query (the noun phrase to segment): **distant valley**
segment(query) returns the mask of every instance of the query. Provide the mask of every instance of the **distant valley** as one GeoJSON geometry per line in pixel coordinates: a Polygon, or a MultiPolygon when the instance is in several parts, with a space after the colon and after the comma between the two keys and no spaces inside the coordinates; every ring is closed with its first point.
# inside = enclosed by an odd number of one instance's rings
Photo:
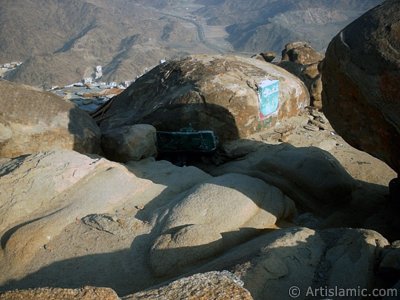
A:
{"type": "Polygon", "coordinates": [[[381,0],[301,0],[251,0],[247,1],[235,0],[182,0],[178,1],[146,0],[115,0],[111,1],[101,0],[3,0],[0,9],[0,64],[16,61],[24,62],[15,69],[5,74],[5,78],[12,81],[48,88],[55,85],[62,85],[78,81],[85,77],[93,76],[97,65],[103,66],[103,81],[117,81],[132,80],[141,75],[164,59],[169,59],[197,53],[236,53],[248,56],[252,54],[268,50],[281,51],[286,43],[297,40],[306,40],[319,51],[324,51],[331,38],[342,28],[364,12],[382,2],[381,0]]]}

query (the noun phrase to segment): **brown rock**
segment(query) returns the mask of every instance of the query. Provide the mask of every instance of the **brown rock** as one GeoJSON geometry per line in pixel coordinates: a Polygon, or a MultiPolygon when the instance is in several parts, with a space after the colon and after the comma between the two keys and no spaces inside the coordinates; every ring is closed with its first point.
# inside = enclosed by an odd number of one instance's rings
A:
{"type": "Polygon", "coordinates": [[[72,104],[64,101],[56,95],[29,87],[0,80],[0,157],[14,157],[27,154],[55,149],[68,149],[88,153],[98,153],[100,150],[100,133],[99,129],[91,117],[84,112],[78,109],[72,104]]]}
{"type": "Polygon", "coordinates": [[[320,75],[316,77],[311,84],[309,88],[310,96],[312,105],[316,108],[318,109],[322,109],[322,88],[323,90],[321,75],[320,75]]]}
{"type": "Polygon", "coordinates": [[[323,67],[323,101],[324,111],[334,128],[348,143],[357,148],[363,150],[384,161],[398,173],[400,173],[400,98],[400,2],[395,0],[389,0],[366,13],[340,32],[331,42],[326,53],[326,57],[323,67]]]}
{"type": "Polygon", "coordinates": [[[156,299],[175,300],[195,300],[199,299],[206,300],[229,300],[233,299],[242,300],[251,300],[253,299],[249,291],[243,288],[243,284],[236,276],[226,271],[221,272],[210,272],[202,274],[196,274],[173,282],[166,286],[149,290],[131,295],[121,298],[125,300],[156,299]]]}
{"type": "Polygon", "coordinates": [[[301,110],[309,104],[309,94],[301,81],[284,70],[272,64],[258,61],[254,59],[232,56],[220,56],[196,55],[162,64],[140,78],[121,94],[115,97],[108,110],[97,119],[103,132],[107,130],[125,125],[141,123],[154,125],[157,130],[178,130],[191,124],[194,129],[209,129],[214,130],[222,141],[230,140],[247,136],[275,124],[277,120],[298,115],[301,110]],[[259,118],[258,94],[257,85],[266,79],[277,79],[280,83],[280,102],[277,112],[262,122],[259,118]]]}
{"type": "Polygon", "coordinates": [[[314,50],[308,43],[299,41],[300,42],[295,42],[286,44],[284,49],[282,52],[282,61],[289,61],[303,65],[307,65],[317,63],[323,59],[323,55],[314,50]]]}
{"type": "Polygon", "coordinates": [[[87,287],[79,289],[73,289],[51,288],[41,288],[25,290],[18,290],[5,292],[0,294],[0,300],[96,300],[100,299],[105,300],[116,300],[120,299],[116,293],[111,289],[107,288],[87,287]]]}
{"type": "Polygon", "coordinates": [[[320,62],[323,60],[323,55],[313,49],[311,46],[304,42],[296,42],[287,44],[282,52],[282,61],[278,65],[300,78],[306,85],[310,93],[311,106],[321,109],[322,105],[321,95],[322,91],[322,85],[319,67],[320,62]]]}

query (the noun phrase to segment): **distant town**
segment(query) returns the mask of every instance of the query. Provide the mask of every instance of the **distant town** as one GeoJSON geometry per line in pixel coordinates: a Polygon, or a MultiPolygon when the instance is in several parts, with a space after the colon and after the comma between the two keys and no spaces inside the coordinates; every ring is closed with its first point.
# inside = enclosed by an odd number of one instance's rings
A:
{"type": "Polygon", "coordinates": [[[3,78],[6,73],[13,70],[22,64],[22,62],[9,62],[11,63],[7,63],[0,65],[0,78],[3,78]]]}
{"type": "MultiPolygon", "coordinates": [[[[95,111],[99,107],[124,90],[128,87],[138,78],[142,76],[138,76],[133,80],[129,80],[121,82],[107,82],[101,81],[103,74],[103,69],[101,65],[95,66],[93,76],[82,78],[81,81],[62,86],[54,86],[47,90],[64,99],[73,103],[83,110],[89,112],[95,111]]],[[[5,77],[6,73],[12,71],[22,64],[22,62],[11,62],[0,65],[0,79],[5,77]]],[[[165,63],[165,59],[160,60],[160,64],[165,63]]],[[[145,74],[148,70],[147,68],[144,71],[145,74]]]]}

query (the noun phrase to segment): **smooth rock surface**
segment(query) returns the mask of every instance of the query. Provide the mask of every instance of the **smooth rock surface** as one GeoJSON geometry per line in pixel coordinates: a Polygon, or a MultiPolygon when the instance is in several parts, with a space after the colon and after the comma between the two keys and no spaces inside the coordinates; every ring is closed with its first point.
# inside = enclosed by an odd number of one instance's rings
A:
{"type": "Polygon", "coordinates": [[[55,95],[48,92],[44,92],[34,88],[9,82],[0,79],[0,157],[17,157],[17,156],[56,149],[62,149],[75,150],[82,153],[99,153],[100,149],[100,131],[97,125],[89,115],[55,95]]]}
{"type": "Polygon", "coordinates": [[[159,277],[193,265],[251,237],[259,230],[274,228],[278,219],[289,219],[295,214],[295,207],[292,201],[276,188],[265,183],[261,180],[238,174],[228,174],[216,178],[192,188],[180,198],[176,199],[170,208],[164,212],[165,216],[162,220],[160,225],[162,233],[155,241],[150,252],[150,263],[153,270],[159,277]]]}
{"type": "Polygon", "coordinates": [[[170,61],[155,68],[137,80],[127,89],[102,108],[103,112],[95,112],[96,119],[103,133],[112,128],[141,123],[153,125],[157,130],[176,131],[191,125],[196,130],[210,129],[215,131],[221,142],[247,136],[264,128],[273,126],[278,120],[298,115],[309,102],[309,94],[303,83],[296,77],[275,65],[248,58],[234,56],[202,55],[194,55],[180,60],[170,61]],[[280,97],[278,110],[268,120],[259,121],[259,114],[257,85],[266,79],[275,79],[280,81],[280,97]]]}
{"type": "Polygon", "coordinates": [[[354,180],[331,154],[316,147],[303,147],[297,148],[288,144],[283,144],[269,147],[267,151],[261,149],[251,154],[245,159],[228,163],[212,171],[212,175],[217,175],[224,174],[228,172],[246,174],[253,177],[259,178],[267,182],[276,186],[295,201],[296,205],[311,212],[326,213],[332,210],[332,206],[348,203],[351,199],[351,195],[355,184],[354,180]]]}
{"type": "Polygon", "coordinates": [[[400,99],[400,2],[396,0],[389,0],[363,15],[340,32],[331,42],[327,50],[322,70],[323,76],[323,105],[324,111],[335,130],[351,145],[359,149],[363,150],[384,161],[398,173],[400,173],[400,99]]]}
{"type": "Polygon", "coordinates": [[[14,159],[1,159],[0,174],[0,233],[1,237],[0,270],[8,270],[0,273],[0,290],[36,288],[40,286],[78,288],[86,284],[112,288],[122,296],[145,289],[190,271],[233,247],[253,238],[262,232],[276,228],[279,221],[290,220],[296,211],[293,202],[278,189],[258,179],[238,174],[228,174],[214,178],[195,167],[177,167],[166,161],[155,161],[151,158],[137,162],[131,162],[126,166],[98,157],[89,157],[70,150],[41,153],[14,159]]]}
{"type": "Polygon", "coordinates": [[[142,205],[148,201],[144,195],[147,190],[155,186],[151,181],[137,178],[123,166],[100,158],[91,158],[72,151],[60,151],[46,152],[11,160],[0,167],[0,184],[2,188],[0,192],[0,230],[1,236],[0,269],[9,271],[0,273],[0,284],[4,284],[9,279],[19,279],[26,274],[27,270],[34,270],[41,264],[35,263],[34,257],[53,239],[60,235],[68,225],[90,214],[111,212],[127,203],[131,206],[142,205]]]}

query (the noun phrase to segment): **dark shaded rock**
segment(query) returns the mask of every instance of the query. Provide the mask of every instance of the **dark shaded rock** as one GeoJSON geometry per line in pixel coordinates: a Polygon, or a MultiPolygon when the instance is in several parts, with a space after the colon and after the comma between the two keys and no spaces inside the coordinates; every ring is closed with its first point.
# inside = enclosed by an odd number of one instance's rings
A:
{"type": "Polygon", "coordinates": [[[272,51],[266,51],[268,52],[264,52],[255,55],[251,57],[254,58],[264,61],[268,62],[272,62],[276,57],[277,56],[276,52],[272,51]]]}
{"type": "Polygon", "coordinates": [[[103,132],[111,129],[133,124],[152,124],[157,130],[176,131],[191,125],[196,130],[210,129],[215,131],[221,142],[247,136],[268,127],[274,126],[277,120],[298,115],[309,102],[309,94],[302,82],[297,78],[284,70],[272,64],[258,61],[254,59],[234,56],[220,56],[196,55],[162,64],[140,78],[121,94],[112,99],[112,103],[102,108],[94,114],[103,132]],[[279,104],[278,110],[265,120],[260,121],[259,116],[258,84],[266,79],[279,80],[280,85],[279,104]]]}
{"type": "Polygon", "coordinates": [[[334,128],[348,143],[357,148],[367,152],[384,161],[398,173],[400,173],[400,158],[399,154],[400,144],[400,8],[400,2],[395,0],[389,0],[369,11],[347,27],[334,38],[330,44],[326,53],[326,58],[322,68],[323,76],[323,103],[324,111],[334,128]]]}
{"type": "Polygon", "coordinates": [[[377,274],[383,279],[385,283],[388,287],[392,287],[394,285],[399,281],[400,277],[400,241],[395,241],[389,246],[385,247],[381,256],[378,268],[377,269],[377,274]]]}
{"type": "Polygon", "coordinates": [[[350,203],[355,185],[355,181],[331,154],[316,147],[307,147],[297,148],[289,144],[284,143],[268,150],[261,149],[253,153],[244,159],[227,163],[212,171],[211,174],[215,176],[226,173],[241,173],[264,180],[264,181],[277,187],[294,200],[297,206],[302,208],[306,211],[321,214],[329,213],[332,209],[341,205],[350,203]]]}
{"type": "Polygon", "coordinates": [[[400,178],[394,178],[389,182],[389,186],[390,196],[391,200],[400,201],[400,178]]]}
{"type": "Polygon", "coordinates": [[[103,133],[101,140],[101,145],[106,157],[112,160],[120,162],[127,162],[133,160],[139,160],[145,158],[157,156],[156,137],[156,131],[153,126],[146,124],[138,124],[131,126],[125,126],[113,129],[103,133]]]}
{"type": "Polygon", "coordinates": [[[94,121],[90,116],[73,105],[50,93],[41,91],[34,88],[0,80],[0,157],[14,157],[22,155],[55,149],[68,149],[86,153],[98,153],[100,150],[100,130],[94,121]]]}

